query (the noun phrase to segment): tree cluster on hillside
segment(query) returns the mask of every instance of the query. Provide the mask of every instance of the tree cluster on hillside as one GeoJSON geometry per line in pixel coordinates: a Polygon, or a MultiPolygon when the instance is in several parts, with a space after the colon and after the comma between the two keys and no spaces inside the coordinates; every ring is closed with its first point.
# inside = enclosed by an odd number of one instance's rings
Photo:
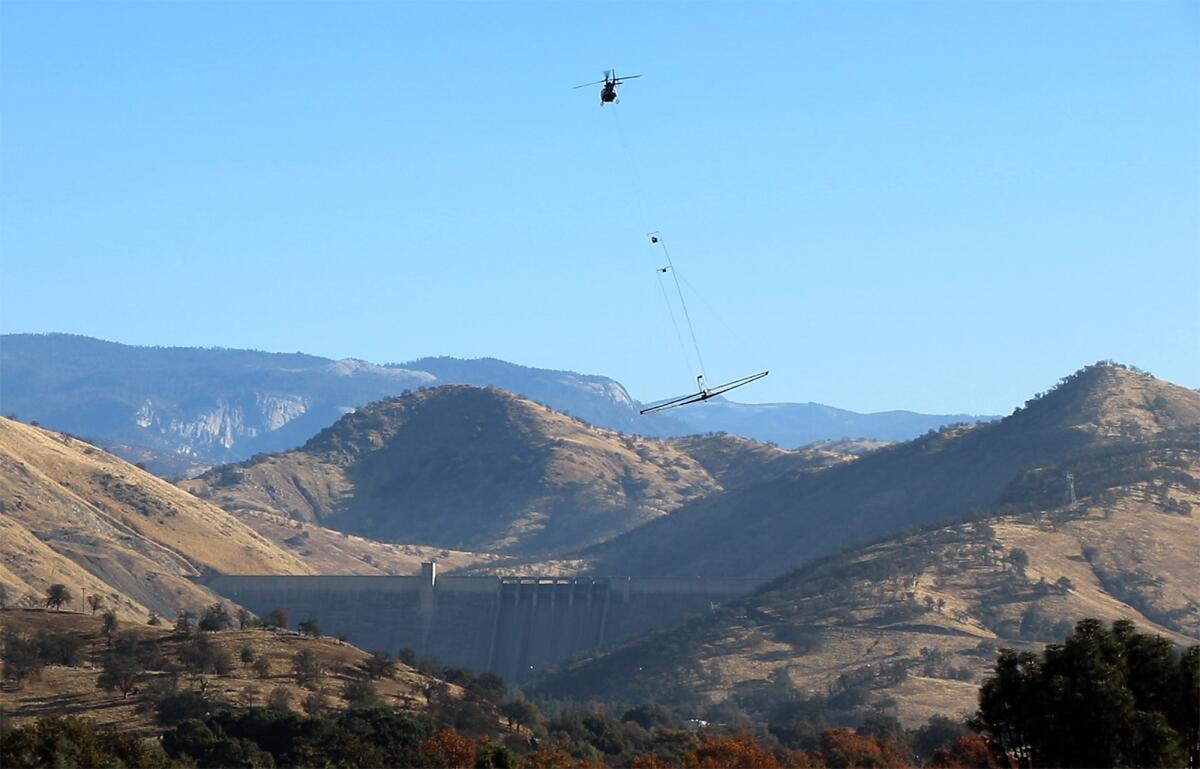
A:
{"type": "Polygon", "coordinates": [[[1137,632],[1132,622],[1120,619],[1107,629],[1098,619],[1081,620],[1063,644],[1049,644],[1041,654],[1002,649],[993,675],[982,684],[976,726],[1025,767],[1064,766],[1200,766],[1200,645],[1180,651],[1167,639],[1137,632]]]}

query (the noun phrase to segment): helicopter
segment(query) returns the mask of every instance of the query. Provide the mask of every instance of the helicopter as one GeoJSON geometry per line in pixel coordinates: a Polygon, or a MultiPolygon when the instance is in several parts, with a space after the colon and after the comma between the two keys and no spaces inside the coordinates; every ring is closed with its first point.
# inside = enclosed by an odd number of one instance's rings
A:
{"type": "Polygon", "coordinates": [[[606,103],[619,103],[617,96],[617,86],[626,80],[642,77],[640,75],[624,76],[618,77],[614,69],[604,71],[604,80],[588,83],[573,87],[575,89],[601,84],[604,84],[600,94],[601,107],[606,103]]]}

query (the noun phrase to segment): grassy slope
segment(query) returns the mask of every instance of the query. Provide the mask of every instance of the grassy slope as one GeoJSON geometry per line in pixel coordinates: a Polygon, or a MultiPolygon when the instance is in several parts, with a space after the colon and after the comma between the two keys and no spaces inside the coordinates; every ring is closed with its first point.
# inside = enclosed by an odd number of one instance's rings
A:
{"type": "Polygon", "coordinates": [[[1003,420],[973,427],[949,428],[908,443],[886,447],[818,473],[789,475],[701,499],[622,537],[618,537],[586,552],[606,573],[692,573],[775,576],[842,547],[861,544],[914,527],[955,520],[974,508],[988,508],[1000,501],[1010,483],[1032,468],[1061,463],[1110,445],[1133,443],[1200,425],[1200,393],[1114,366],[1096,366],[1082,371],[1061,386],[1003,420]]]}
{"type": "Polygon", "coordinates": [[[714,438],[675,442],[628,436],[589,425],[531,401],[498,390],[448,386],[411,393],[360,409],[319,434],[301,449],[216,469],[181,485],[235,512],[266,511],[394,542],[419,542],[445,548],[523,554],[569,552],[611,537],[665,515],[688,502],[723,490],[723,482],[744,483],[759,467],[757,477],[848,458],[832,452],[788,452],[741,439],[714,438]],[[722,447],[707,449],[708,464],[689,453],[721,440],[722,447]]]}
{"type": "MultiPolygon", "coordinates": [[[[42,715],[80,714],[123,730],[153,736],[163,730],[154,723],[153,713],[139,707],[141,700],[136,693],[124,699],[118,691],[110,692],[97,688],[105,642],[100,633],[100,618],[80,613],[21,609],[0,610],[0,624],[15,632],[32,635],[42,632],[69,632],[88,639],[87,658],[83,667],[50,666],[20,689],[0,688],[0,707],[17,725],[42,715]]],[[[347,707],[340,695],[343,685],[351,677],[348,670],[360,665],[368,656],[366,652],[331,638],[310,638],[289,631],[269,630],[232,630],[209,634],[215,644],[228,650],[237,664],[228,676],[205,675],[209,696],[234,705],[265,705],[269,692],[280,686],[292,694],[292,709],[299,713],[301,703],[312,691],[299,687],[291,674],[294,655],[305,649],[315,654],[329,671],[322,684],[332,708],[347,707]],[[257,656],[269,658],[272,676],[262,680],[238,660],[242,645],[251,644],[257,656]]],[[[395,677],[374,682],[385,704],[420,712],[426,704],[424,688],[436,680],[401,664],[395,677]]],[[[119,630],[160,641],[166,657],[176,662],[184,642],[164,628],[128,624],[119,630]]],[[[181,691],[194,685],[185,674],[178,679],[181,691]]],[[[148,680],[165,676],[151,672],[148,680]]],[[[452,694],[459,694],[457,687],[450,686],[452,694]]]]}
{"type": "Polygon", "coordinates": [[[992,652],[979,653],[979,643],[1034,646],[1062,637],[1062,623],[1089,616],[1111,620],[1126,616],[1180,644],[1200,641],[1200,569],[1194,560],[1200,541],[1193,513],[1200,516],[1200,453],[1195,444],[1196,394],[1125,371],[1100,371],[1098,379],[1055,404],[1062,429],[1106,437],[1059,464],[1026,469],[997,494],[998,506],[979,524],[958,524],[895,537],[813,563],[792,572],[756,594],[689,623],[632,642],[606,654],[573,663],[536,686],[544,695],[636,701],[652,699],[691,703],[698,711],[726,699],[761,713],[773,703],[795,696],[847,696],[851,689],[867,704],[894,697],[902,718],[912,724],[935,714],[971,711],[978,680],[994,659],[992,652]],[[1063,506],[1064,473],[1074,473],[1079,502],[1063,506]],[[1025,550],[1030,561],[1021,574],[1005,559],[1015,549],[1025,550]]]}
{"type": "Polygon", "coordinates": [[[216,600],[215,596],[189,582],[185,577],[205,571],[236,573],[312,573],[302,559],[282,550],[225,511],[80,440],[0,417],[0,504],[5,546],[0,554],[0,581],[6,585],[10,601],[27,604],[39,601],[49,583],[64,582],[81,600],[83,592],[97,592],[124,617],[144,619],[151,610],[168,615],[181,608],[197,609],[216,600]]]}

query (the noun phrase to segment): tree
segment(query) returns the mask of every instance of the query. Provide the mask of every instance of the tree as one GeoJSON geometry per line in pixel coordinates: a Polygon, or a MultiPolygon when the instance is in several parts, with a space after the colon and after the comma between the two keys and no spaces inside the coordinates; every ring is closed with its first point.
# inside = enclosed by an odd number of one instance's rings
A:
{"type": "Polygon", "coordinates": [[[147,769],[178,765],[169,761],[160,746],[136,736],[97,726],[93,720],[72,716],[43,717],[5,734],[0,743],[0,767],[139,767],[147,769]]]}
{"type": "Polygon", "coordinates": [[[195,614],[186,609],[179,612],[173,629],[174,634],[185,637],[190,636],[193,631],[195,614]]]}
{"type": "Polygon", "coordinates": [[[0,609],[7,608],[9,595],[7,586],[1,583],[0,584],[0,609]]]}
{"type": "Polygon", "coordinates": [[[476,742],[460,735],[451,729],[442,729],[435,732],[419,746],[420,753],[428,760],[430,766],[443,767],[450,769],[471,769],[475,766],[478,747],[476,742]]]}
{"type": "Polygon", "coordinates": [[[46,591],[45,606],[59,610],[64,603],[69,602],[72,598],[72,592],[63,584],[57,583],[49,586],[46,591]]]}
{"type": "Polygon", "coordinates": [[[98,610],[104,606],[104,600],[103,596],[95,594],[88,596],[86,600],[88,605],[91,610],[91,614],[94,615],[98,610]]]}
{"type": "Polygon", "coordinates": [[[918,756],[924,759],[930,758],[936,749],[953,744],[960,738],[971,736],[971,732],[966,723],[949,718],[943,715],[935,715],[929,719],[926,724],[916,729],[912,735],[912,746],[918,756]]]}
{"type": "Polygon", "coordinates": [[[39,655],[44,663],[61,665],[71,667],[79,667],[83,662],[83,650],[86,643],[84,637],[68,632],[62,633],[52,633],[39,636],[36,640],[39,655]]]}
{"type": "Polygon", "coordinates": [[[248,610],[243,607],[239,607],[236,612],[236,619],[239,630],[245,630],[253,625],[254,619],[253,615],[248,610]]]}
{"type": "Polygon", "coordinates": [[[374,679],[390,678],[394,676],[397,666],[397,662],[387,651],[373,651],[363,664],[364,671],[369,679],[376,680],[374,679]]]}
{"type": "Polygon", "coordinates": [[[101,633],[108,641],[111,645],[112,640],[118,629],[118,618],[114,611],[110,610],[103,615],[103,619],[101,633]]]}
{"type": "Polygon", "coordinates": [[[14,681],[20,689],[26,679],[36,677],[45,668],[45,663],[39,651],[37,643],[26,636],[6,631],[3,637],[3,674],[5,679],[14,681]]]}
{"type": "Polygon", "coordinates": [[[177,691],[167,694],[159,699],[155,707],[157,720],[160,724],[168,726],[181,723],[193,719],[200,719],[210,712],[212,704],[204,695],[193,691],[177,691]]]}
{"type": "Polygon", "coordinates": [[[271,673],[272,667],[270,661],[267,657],[260,656],[252,663],[252,668],[256,676],[261,679],[267,679],[271,677],[271,673]]]}
{"type": "Polygon", "coordinates": [[[323,691],[314,691],[303,700],[301,707],[306,714],[313,717],[319,717],[329,709],[329,701],[323,691]]]}
{"type": "Polygon", "coordinates": [[[1012,548],[1008,555],[1008,559],[1014,569],[1019,575],[1024,576],[1026,568],[1030,562],[1028,554],[1023,548],[1012,548]]]}
{"type": "Polygon", "coordinates": [[[147,620],[147,624],[151,626],[159,626],[163,623],[160,617],[156,612],[151,611],[147,620]]]}
{"type": "Polygon", "coordinates": [[[355,679],[350,679],[345,684],[342,691],[342,698],[348,702],[351,707],[363,708],[376,706],[381,702],[379,694],[374,684],[367,680],[355,679]]]}
{"type": "Polygon", "coordinates": [[[997,755],[997,751],[992,750],[985,739],[978,735],[959,737],[951,744],[933,749],[931,759],[923,766],[932,769],[1009,769],[1011,764],[1006,756],[997,755]]]}
{"type": "Polygon", "coordinates": [[[255,659],[255,653],[253,647],[248,643],[241,645],[239,652],[239,658],[244,665],[251,665],[255,659]]]}
{"type": "Polygon", "coordinates": [[[1187,680],[1182,661],[1190,654],[1200,655],[1200,647],[1191,647],[1181,656],[1167,639],[1137,633],[1130,621],[1120,620],[1107,629],[1100,620],[1081,620],[1063,644],[1049,644],[1040,656],[1002,649],[993,675],[984,681],[980,691],[980,706],[974,722],[977,727],[1023,766],[1162,766],[1183,764],[1191,747],[1185,744],[1190,727],[1200,721],[1200,710],[1177,693],[1198,682],[1187,680]]]}
{"type": "Polygon", "coordinates": [[[568,754],[559,748],[541,747],[525,757],[520,764],[525,769],[570,769],[576,765],[568,754]]]}
{"type": "Polygon", "coordinates": [[[281,686],[276,686],[269,694],[266,705],[268,709],[286,713],[291,711],[292,692],[285,687],[281,686]]]}
{"type": "Polygon", "coordinates": [[[218,602],[213,604],[206,609],[199,620],[198,627],[200,631],[211,632],[226,630],[230,629],[233,625],[233,619],[224,605],[218,602]]]}
{"type": "Polygon", "coordinates": [[[321,631],[319,625],[316,620],[310,617],[298,624],[298,630],[303,634],[308,636],[317,637],[321,637],[321,631]]]}
{"type": "Polygon", "coordinates": [[[143,670],[136,657],[123,651],[114,650],[105,656],[101,673],[97,680],[97,687],[110,691],[115,689],[121,691],[124,700],[136,689],[137,685],[144,675],[143,670]]]}
{"type": "Polygon", "coordinates": [[[691,767],[719,767],[723,769],[774,769],[780,766],[775,756],[761,745],[751,735],[719,736],[700,734],[699,745],[692,753],[685,757],[685,765],[691,767]]]}
{"type": "Polygon", "coordinates": [[[288,615],[286,611],[280,608],[276,608],[267,614],[263,621],[265,626],[286,629],[288,626],[288,615]]]}
{"type": "Polygon", "coordinates": [[[296,654],[293,661],[293,670],[298,684],[305,687],[311,687],[317,685],[325,673],[325,667],[321,660],[312,652],[304,649],[296,654]]]}
{"type": "Polygon", "coordinates": [[[518,728],[536,723],[538,715],[538,711],[535,705],[524,700],[514,700],[501,705],[500,712],[505,718],[510,729],[513,729],[514,725],[518,728]]]}

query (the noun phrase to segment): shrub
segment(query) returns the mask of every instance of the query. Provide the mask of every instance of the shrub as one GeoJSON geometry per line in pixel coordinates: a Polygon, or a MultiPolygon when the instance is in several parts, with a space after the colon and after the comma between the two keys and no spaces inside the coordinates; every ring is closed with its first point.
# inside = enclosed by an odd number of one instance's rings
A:
{"type": "Polygon", "coordinates": [[[293,696],[290,690],[284,687],[280,686],[272,689],[267,699],[267,708],[273,710],[281,712],[290,712],[291,708],[291,703],[293,696]]]}

